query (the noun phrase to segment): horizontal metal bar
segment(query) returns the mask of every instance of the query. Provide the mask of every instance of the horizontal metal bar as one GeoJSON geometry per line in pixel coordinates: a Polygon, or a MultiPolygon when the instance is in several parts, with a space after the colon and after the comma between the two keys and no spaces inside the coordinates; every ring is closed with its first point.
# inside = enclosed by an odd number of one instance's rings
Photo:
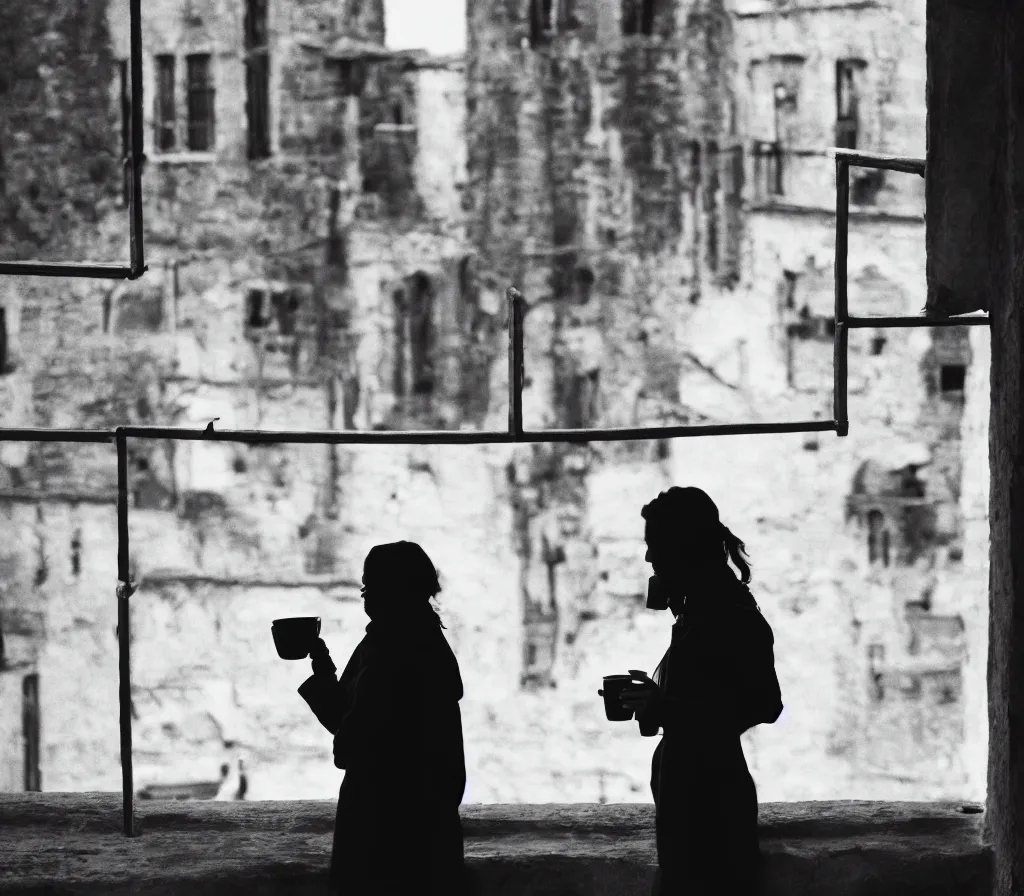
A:
{"type": "Polygon", "coordinates": [[[21,275],[71,277],[105,279],[137,279],[141,274],[136,275],[131,267],[117,264],[65,262],[26,261],[0,261],[0,275],[21,275]]]}
{"type": "Polygon", "coordinates": [[[101,430],[44,429],[38,428],[10,428],[0,427],[0,442],[9,441],[15,441],[22,442],[27,441],[69,443],[108,443],[114,441],[114,432],[101,430]]]}
{"type": "Polygon", "coordinates": [[[845,149],[834,147],[827,150],[829,154],[834,156],[837,161],[842,160],[851,166],[866,168],[898,171],[906,173],[916,174],[923,177],[925,173],[926,163],[924,159],[845,149]]]}
{"type": "MultiPolygon", "coordinates": [[[[557,429],[523,432],[518,438],[513,433],[498,431],[271,431],[192,429],[177,427],[126,426],[119,428],[130,438],[270,444],[499,444],[522,442],[595,442],[731,435],[746,435],[836,431],[836,424],[832,421],[815,420],[772,423],[717,424],[596,429],[557,429]]],[[[114,440],[115,432],[97,431],[0,428],[0,441],[81,442],[108,442],[114,440]]]]}
{"type": "Polygon", "coordinates": [[[929,318],[922,316],[888,317],[851,317],[846,320],[848,328],[890,328],[967,326],[990,325],[990,319],[988,315],[977,315],[973,316],[938,318],[929,318]]]}

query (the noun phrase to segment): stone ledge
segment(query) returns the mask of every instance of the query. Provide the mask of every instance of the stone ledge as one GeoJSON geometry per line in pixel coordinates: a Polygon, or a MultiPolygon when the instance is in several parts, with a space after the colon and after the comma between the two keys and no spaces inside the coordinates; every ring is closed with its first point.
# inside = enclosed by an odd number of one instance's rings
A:
{"type": "MultiPolygon", "coordinates": [[[[261,894],[325,893],[335,805],[332,801],[228,803],[200,801],[137,804],[138,838],[122,836],[120,793],[0,795],[0,894],[169,894],[187,891],[193,896],[239,890],[261,894]]],[[[965,814],[958,803],[805,802],[766,804],[760,807],[760,833],[765,862],[763,894],[873,894],[964,894],[988,896],[991,886],[991,852],[982,841],[983,814],[965,814]]],[[[467,864],[479,896],[533,894],[556,896],[648,896],[656,863],[653,808],[650,804],[476,805],[463,807],[467,864]]]]}

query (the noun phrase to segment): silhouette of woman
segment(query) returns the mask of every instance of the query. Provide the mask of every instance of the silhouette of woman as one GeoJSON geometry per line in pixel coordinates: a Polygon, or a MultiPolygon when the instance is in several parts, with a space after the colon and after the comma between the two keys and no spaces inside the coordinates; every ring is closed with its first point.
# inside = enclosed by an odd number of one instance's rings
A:
{"type": "Polygon", "coordinates": [[[420,545],[404,541],[372,547],[364,562],[363,585],[364,608],[371,621],[338,681],[327,647],[320,638],[311,654],[314,673],[298,690],[321,723],[334,735],[334,764],[345,772],[339,795],[330,874],[332,888],[349,896],[405,894],[459,894],[463,892],[463,834],[459,812],[466,781],[460,706],[463,688],[458,662],[442,632],[442,623],[428,601],[441,591],[435,568],[420,545]]]}
{"type": "Polygon", "coordinates": [[[642,735],[664,734],[653,756],[651,785],[656,808],[656,829],[659,864],[653,896],[753,893],[760,859],[757,831],[758,796],[742,750],[740,735],[755,724],[776,721],[783,708],[774,666],[773,635],[746,586],[751,576],[743,543],[720,522],[717,507],[702,489],[672,487],[643,508],[647,557],[654,570],[649,606],[664,598],[659,608],[668,607],[676,617],[668,650],[652,678],[624,692],[623,705],[635,708],[642,735]],[[740,581],[727,564],[730,557],[742,575],[740,581]]]}

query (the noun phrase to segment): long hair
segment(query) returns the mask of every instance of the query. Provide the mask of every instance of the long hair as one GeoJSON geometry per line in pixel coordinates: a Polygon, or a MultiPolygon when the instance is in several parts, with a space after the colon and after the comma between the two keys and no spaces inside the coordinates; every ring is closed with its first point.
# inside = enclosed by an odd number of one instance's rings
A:
{"type": "Polygon", "coordinates": [[[743,585],[751,581],[751,566],[744,542],[731,532],[720,520],[718,508],[707,494],[699,488],[673,486],[643,507],[641,515],[648,525],[649,536],[656,542],[669,545],[687,542],[711,549],[721,545],[723,561],[730,558],[739,572],[743,585]]]}

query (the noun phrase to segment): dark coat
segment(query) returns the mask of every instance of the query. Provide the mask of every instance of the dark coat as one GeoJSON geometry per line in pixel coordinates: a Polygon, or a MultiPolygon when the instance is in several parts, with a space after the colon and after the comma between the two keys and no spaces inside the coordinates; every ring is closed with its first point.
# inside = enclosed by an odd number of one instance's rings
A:
{"type": "Polygon", "coordinates": [[[457,661],[432,612],[412,625],[389,628],[372,621],[337,682],[332,674],[310,677],[298,689],[323,726],[334,734],[335,767],[346,770],[339,795],[330,874],[332,889],[350,896],[388,896],[392,894],[459,894],[463,886],[463,838],[459,809],[466,781],[460,706],[463,686],[457,661]]]}
{"type": "Polygon", "coordinates": [[[653,756],[651,785],[655,803],[659,870],[653,896],[700,896],[725,893],[741,896],[754,892],[760,858],[757,830],[758,803],[755,784],[748,770],[740,739],[741,733],[759,721],[775,721],[783,709],[774,667],[773,634],[746,589],[729,570],[729,576],[704,595],[695,595],[673,626],[671,645],[662,666],[660,699],[638,718],[642,735],[653,736],[661,728],[664,734],[653,756]]]}

